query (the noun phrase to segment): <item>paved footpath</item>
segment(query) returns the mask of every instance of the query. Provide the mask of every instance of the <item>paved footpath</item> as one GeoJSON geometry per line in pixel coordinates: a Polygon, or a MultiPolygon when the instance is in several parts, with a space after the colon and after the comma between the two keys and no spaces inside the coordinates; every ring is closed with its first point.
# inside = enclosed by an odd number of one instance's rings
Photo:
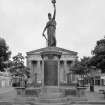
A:
{"type": "MultiPolygon", "coordinates": [[[[23,97],[17,96],[16,91],[14,88],[0,88],[0,105],[36,105],[35,102],[35,97],[23,97]]],[[[105,100],[104,95],[99,93],[98,88],[98,86],[95,92],[89,92],[88,88],[85,95],[85,99],[86,97],[87,101],[81,101],[81,97],[76,97],[79,101],[74,101],[76,102],[72,101],[66,105],[105,105],[105,100]],[[80,100],[78,99],[80,98],[80,100]]],[[[51,104],[49,103],[49,105],[53,105],[51,104]]]]}
{"type": "Polygon", "coordinates": [[[5,100],[11,100],[15,98],[17,94],[15,89],[12,87],[8,87],[6,88],[0,88],[0,101],[5,100]]]}

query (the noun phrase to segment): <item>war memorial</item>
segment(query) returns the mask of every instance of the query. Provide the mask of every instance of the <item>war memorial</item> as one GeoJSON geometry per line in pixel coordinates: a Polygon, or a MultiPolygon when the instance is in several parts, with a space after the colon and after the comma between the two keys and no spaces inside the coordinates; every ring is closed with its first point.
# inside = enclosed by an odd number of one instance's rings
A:
{"type": "MultiPolygon", "coordinates": [[[[37,97],[39,100],[37,104],[39,104],[37,105],[44,104],[42,105],[49,104],[45,102],[48,102],[53,104],[55,103],[59,105],[64,105],[65,102],[67,102],[66,94],[71,95],[76,95],[78,94],[76,89],[75,86],[77,82],[77,79],[75,75],[73,74],[71,68],[73,64],[74,66],[75,61],[78,59],[77,52],[68,50],[60,47],[57,47],[56,30],[56,1],[54,0],[52,0],[51,4],[52,3],[54,10],[53,16],[51,13],[48,13],[48,22],[47,22],[45,27],[44,28],[42,35],[45,39],[46,43],[47,46],[43,48],[38,49],[33,51],[27,52],[27,66],[30,68],[31,72],[31,78],[33,85],[31,89],[26,89],[25,93],[29,95],[34,94],[34,92],[37,93],[37,97]],[[75,84],[73,89],[72,85],[75,84]],[[67,88],[68,86],[69,84],[69,88],[67,88]],[[47,34],[47,35],[45,34],[46,32],[47,34]],[[33,89],[33,94],[32,92],[33,89]],[[30,90],[30,94],[29,92],[30,90]]],[[[37,103],[37,100],[36,101],[37,103]]]]}
{"type": "Polygon", "coordinates": [[[56,30],[56,19],[55,21],[56,13],[56,8],[55,1],[52,2],[54,9],[54,13],[52,17],[50,12],[49,14],[48,12],[48,18],[49,20],[46,25],[44,29],[42,34],[46,41],[47,45],[45,48],[43,48],[36,50],[28,52],[27,53],[27,66],[30,68],[31,72],[31,76],[34,83],[42,83],[42,87],[45,86],[55,86],[59,87],[60,85],[61,84],[69,82],[69,83],[75,81],[75,79],[73,79],[73,75],[72,74],[70,78],[67,74],[70,72],[71,65],[72,66],[77,59],[77,52],[71,51],[63,48],[57,47],[56,38],[56,34],[55,36],[56,30]],[[43,33],[45,33],[46,30],[47,32],[47,36],[43,33]]]}
{"type": "Polygon", "coordinates": [[[50,98],[53,99],[58,98],[64,96],[65,90],[66,89],[62,89],[62,87],[68,84],[73,84],[71,83],[76,82],[76,78],[75,77],[72,73],[70,74],[70,70],[73,64],[74,64],[78,57],[77,56],[77,52],[71,51],[63,48],[57,47],[56,32],[56,1],[54,0],[52,0],[51,4],[52,3],[54,10],[53,16],[51,13],[48,13],[48,17],[49,21],[47,22],[42,34],[43,38],[44,37],[47,44],[45,45],[48,45],[44,48],[38,49],[33,51],[27,52],[27,66],[30,68],[31,72],[31,79],[33,83],[33,87],[36,88],[37,86],[36,84],[40,84],[41,85],[37,88],[40,89],[40,92],[38,92],[38,97],[46,99],[50,98]],[[46,31],[47,35],[45,33],[46,31]],[[69,73],[70,75],[68,75],[69,73]]]}
{"type": "Polygon", "coordinates": [[[33,85],[31,89],[26,89],[26,94],[28,94],[28,96],[31,92],[33,95],[36,90],[37,96],[37,98],[41,101],[38,101],[38,105],[43,103],[44,104],[49,104],[44,101],[46,101],[50,102],[50,100],[52,104],[57,103],[55,104],[63,105],[65,102],[67,98],[66,98],[65,94],[73,95],[77,95],[77,91],[75,87],[76,83],[77,83],[77,79],[74,74],[73,75],[71,68],[73,64],[74,66],[75,61],[78,59],[77,52],[72,51],[59,47],[57,47],[56,32],[56,1],[54,0],[52,0],[51,4],[52,3],[54,10],[53,16],[51,13],[48,13],[48,19],[49,21],[47,22],[42,34],[43,38],[44,37],[47,44],[46,44],[47,46],[43,48],[38,49],[33,51],[27,52],[27,66],[30,68],[31,72],[31,78],[33,85]],[[73,89],[72,85],[75,84],[73,89]],[[46,31],[47,35],[45,33],[46,31]],[[33,93],[32,92],[33,89],[33,93]],[[30,91],[30,93],[28,92],[30,91]]]}

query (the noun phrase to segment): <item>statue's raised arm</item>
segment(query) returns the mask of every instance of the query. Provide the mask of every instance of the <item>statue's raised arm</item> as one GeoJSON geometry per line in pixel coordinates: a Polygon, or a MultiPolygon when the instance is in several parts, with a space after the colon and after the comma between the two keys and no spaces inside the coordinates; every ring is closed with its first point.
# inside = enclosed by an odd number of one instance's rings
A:
{"type": "Polygon", "coordinates": [[[55,6],[56,1],[54,0],[52,0],[52,3],[54,7],[54,11],[53,18],[55,21],[56,13],[56,4],[55,6]]]}
{"type": "Polygon", "coordinates": [[[55,21],[56,15],[56,5],[54,3],[53,7],[54,5],[54,11],[53,18],[55,21]]]}

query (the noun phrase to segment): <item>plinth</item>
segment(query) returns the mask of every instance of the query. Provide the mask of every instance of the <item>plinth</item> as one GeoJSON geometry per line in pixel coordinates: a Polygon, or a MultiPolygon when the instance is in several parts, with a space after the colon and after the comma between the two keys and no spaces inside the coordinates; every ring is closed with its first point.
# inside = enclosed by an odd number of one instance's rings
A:
{"type": "Polygon", "coordinates": [[[54,49],[54,47],[48,47],[48,50],[46,51],[44,51],[40,53],[42,58],[42,72],[43,76],[42,83],[42,87],[47,86],[58,86],[59,88],[59,82],[60,82],[59,78],[60,80],[59,75],[59,70],[60,58],[62,54],[60,51],[54,49]]]}

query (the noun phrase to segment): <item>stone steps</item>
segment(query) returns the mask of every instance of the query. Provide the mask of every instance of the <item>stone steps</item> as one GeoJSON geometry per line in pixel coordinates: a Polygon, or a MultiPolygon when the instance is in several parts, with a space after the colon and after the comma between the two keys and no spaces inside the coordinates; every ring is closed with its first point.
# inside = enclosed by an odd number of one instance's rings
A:
{"type": "Polygon", "coordinates": [[[39,96],[40,99],[52,99],[56,98],[63,97],[64,93],[58,88],[54,87],[47,87],[43,88],[43,89],[39,96]]]}
{"type": "Polygon", "coordinates": [[[40,99],[37,101],[42,102],[50,102],[53,103],[51,102],[56,103],[66,102],[67,100],[67,98],[54,98],[56,99],[52,98],[54,99],[40,99]]]}
{"type": "Polygon", "coordinates": [[[35,104],[38,105],[50,105],[48,104],[53,105],[70,105],[70,103],[86,103],[89,101],[85,98],[73,97],[68,98],[68,97],[65,98],[64,96],[63,98],[49,99],[40,99],[36,100],[35,104]]]}
{"type": "Polygon", "coordinates": [[[63,94],[61,93],[47,93],[49,94],[44,94],[39,96],[40,99],[54,99],[58,98],[63,97],[63,94]]]}
{"type": "Polygon", "coordinates": [[[83,101],[89,101],[85,98],[70,98],[72,99],[68,99],[68,101],[77,102],[81,102],[79,101],[83,102],[81,101],[85,102],[83,101]]]}
{"type": "Polygon", "coordinates": [[[47,86],[43,88],[43,91],[46,92],[50,92],[53,93],[51,92],[57,93],[55,92],[59,92],[63,89],[59,89],[58,87],[51,86],[47,86]]]}
{"type": "Polygon", "coordinates": [[[57,104],[53,103],[35,103],[35,105],[68,105],[64,103],[55,103],[57,104]]]}
{"type": "Polygon", "coordinates": [[[48,87],[43,88],[42,92],[41,93],[36,101],[36,103],[34,104],[39,105],[50,105],[48,104],[53,105],[65,105],[66,100],[65,99],[63,96],[63,92],[57,87],[48,86],[48,87]]]}
{"type": "Polygon", "coordinates": [[[60,99],[56,98],[58,99],[42,99],[36,100],[35,105],[65,105],[66,101],[66,99],[64,102],[64,99],[60,99]]]}
{"type": "Polygon", "coordinates": [[[38,97],[35,98],[35,100],[28,99],[30,100],[27,99],[23,102],[30,102],[28,101],[35,103],[35,105],[50,105],[48,104],[53,105],[70,105],[70,103],[74,103],[77,102],[75,103],[82,102],[87,102],[87,101],[86,97],[82,97],[69,95],[70,96],[65,96],[65,92],[64,94],[65,89],[60,89],[57,87],[47,86],[49,87],[45,87],[42,89],[43,88],[39,89],[28,89],[28,93],[29,92],[31,91],[32,95],[34,92],[36,94],[38,91],[38,97]]]}
{"type": "Polygon", "coordinates": [[[75,97],[71,96],[65,97],[64,95],[64,91],[61,89],[53,87],[47,87],[45,88],[44,88],[42,92],[39,96],[38,100],[36,100],[36,104],[37,103],[36,105],[48,105],[48,104],[55,105],[67,105],[68,102],[70,104],[72,102],[85,102],[88,100],[84,97],[75,97]]]}

